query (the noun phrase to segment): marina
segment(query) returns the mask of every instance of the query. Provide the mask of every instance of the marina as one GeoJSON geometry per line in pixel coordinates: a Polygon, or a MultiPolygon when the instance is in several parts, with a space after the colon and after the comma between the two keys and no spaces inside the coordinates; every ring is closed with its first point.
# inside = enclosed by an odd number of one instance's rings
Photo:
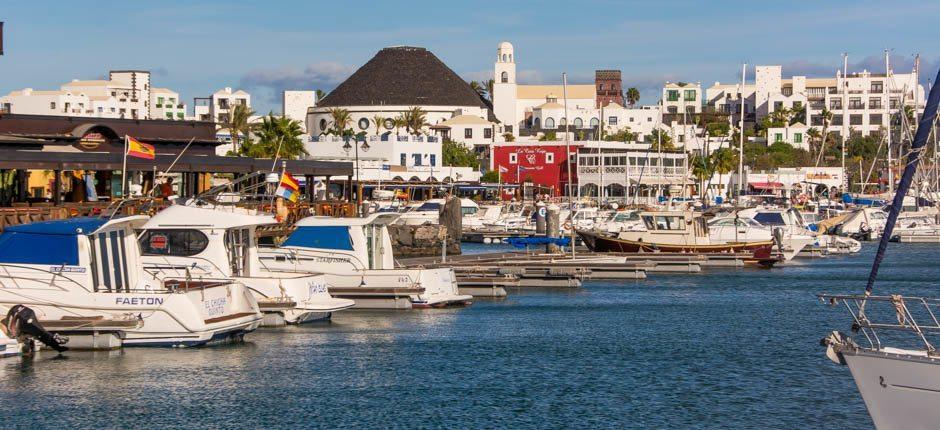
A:
{"type": "Polygon", "coordinates": [[[940,264],[940,57],[929,41],[940,6],[925,1],[908,8],[873,8],[869,5],[604,3],[526,7],[510,4],[341,4],[304,2],[199,4],[171,0],[108,5],[11,3],[0,10],[0,406],[0,428],[663,428],[874,428],[879,430],[940,428],[940,264]],[[207,47],[229,49],[235,56],[207,55],[207,47]],[[101,19],[131,25],[100,30],[101,19]]]}

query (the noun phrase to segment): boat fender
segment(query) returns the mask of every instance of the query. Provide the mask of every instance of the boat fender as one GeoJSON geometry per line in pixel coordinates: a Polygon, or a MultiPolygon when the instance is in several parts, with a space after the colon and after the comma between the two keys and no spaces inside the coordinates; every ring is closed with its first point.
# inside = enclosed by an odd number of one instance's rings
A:
{"type": "Polygon", "coordinates": [[[0,321],[7,329],[11,338],[16,338],[22,340],[24,344],[31,343],[24,341],[34,339],[61,353],[69,349],[64,346],[68,341],[68,338],[57,334],[53,334],[44,329],[39,322],[33,310],[23,305],[15,305],[10,310],[4,320],[0,321]]]}

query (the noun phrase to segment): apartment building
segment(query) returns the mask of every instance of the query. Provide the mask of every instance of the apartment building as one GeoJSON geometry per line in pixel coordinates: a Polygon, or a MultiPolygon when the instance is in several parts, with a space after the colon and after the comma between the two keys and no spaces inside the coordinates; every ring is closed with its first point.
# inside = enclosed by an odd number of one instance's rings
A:
{"type": "Polygon", "coordinates": [[[184,120],[187,114],[186,105],[182,103],[178,93],[174,91],[164,88],[152,88],[150,93],[151,101],[150,99],[151,115],[152,119],[184,120]]]}
{"type": "Polygon", "coordinates": [[[702,91],[700,83],[687,83],[683,82],[673,83],[667,82],[664,86],[662,92],[662,98],[663,114],[681,115],[684,111],[687,114],[696,114],[702,112],[702,91]]]}
{"type": "Polygon", "coordinates": [[[195,119],[199,121],[210,121],[219,124],[223,124],[228,122],[231,114],[236,105],[243,105],[249,108],[251,107],[250,98],[250,94],[242,90],[233,91],[231,87],[226,87],[214,93],[209,97],[197,98],[194,108],[195,119]]]}

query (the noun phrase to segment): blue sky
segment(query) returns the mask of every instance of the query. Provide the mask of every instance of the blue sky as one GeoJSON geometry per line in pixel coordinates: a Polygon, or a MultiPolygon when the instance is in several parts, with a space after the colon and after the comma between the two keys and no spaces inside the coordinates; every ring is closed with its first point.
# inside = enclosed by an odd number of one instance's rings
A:
{"type": "Polygon", "coordinates": [[[618,1],[540,2],[483,1],[464,2],[430,1],[325,2],[315,1],[246,2],[232,1],[73,1],[49,2],[2,0],[0,21],[6,21],[5,55],[0,57],[0,94],[19,88],[51,89],[74,78],[89,79],[105,77],[109,69],[152,69],[154,86],[174,88],[190,106],[193,98],[230,85],[251,91],[256,111],[280,110],[280,89],[331,89],[384,46],[411,45],[427,47],[464,78],[479,79],[491,75],[497,42],[508,40],[514,44],[520,81],[530,83],[559,83],[562,71],[568,72],[571,82],[592,82],[594,69],[617,68],[623,71],[624,85],[641,88],[641,103],[656,103],[663,81],[700,81],[706,86],[714,82],[739,80],[740,64],[783,64],[785,74],[831,75],[841,64],[841,52],[848,52],[851,65],[881,71],[883,49],[892,49],[896,72],[909,71],[914,53],[921,53],[925,74],[935,75],[940,58],[935,22],[940,15],[940,2],[810,1],[777,2],[737,1],[618,1]]]}

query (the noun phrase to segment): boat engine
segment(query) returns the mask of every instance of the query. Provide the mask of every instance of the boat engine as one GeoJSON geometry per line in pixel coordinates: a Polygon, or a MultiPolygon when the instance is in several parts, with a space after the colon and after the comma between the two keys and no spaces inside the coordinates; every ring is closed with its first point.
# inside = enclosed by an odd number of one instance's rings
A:
{"type": "Polygon", "coordinates": [[[10,337],[15,338],[23,345],[29,345],[24,353],[31,352],[33,340],[37,340],[47,346],[61,353],[69,349],[64,345],[68,342],[68,338],[60,335],[51,333],[44,329],[40,323],[33,310],[23,305],[16,305],[10,309],[6,317],[0,322],[6,327],[10,337]]]}

